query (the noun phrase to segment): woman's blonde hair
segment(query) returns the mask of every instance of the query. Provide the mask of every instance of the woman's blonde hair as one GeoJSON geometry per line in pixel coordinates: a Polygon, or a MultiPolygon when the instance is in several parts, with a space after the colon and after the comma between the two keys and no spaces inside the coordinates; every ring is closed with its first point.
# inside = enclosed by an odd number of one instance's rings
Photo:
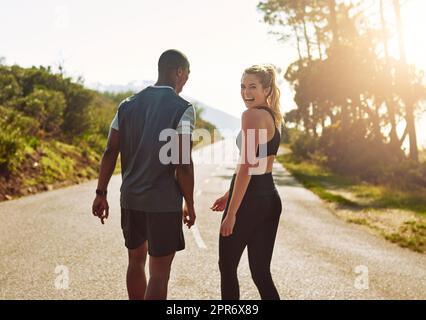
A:
{"type": "Polygon", "coordinates": [[[276,71],[274,65],[264,64],[254,65],[244,70],[244,74],[252,74],[257,76],[261,83],[263,88],[272,88],[267,98],[267,103],[271,108],[273,112],[275,119],[275,125],[280,129],[282,121],[282,115],[280,109],[280,91],[277,85],[276,80],[276,71]]]}

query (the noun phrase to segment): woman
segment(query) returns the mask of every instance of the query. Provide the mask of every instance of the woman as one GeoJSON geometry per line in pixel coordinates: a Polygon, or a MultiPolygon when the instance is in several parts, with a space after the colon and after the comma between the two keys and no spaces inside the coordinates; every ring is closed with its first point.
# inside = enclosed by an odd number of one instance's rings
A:
{"type": "Polygon", "coordinates": [[[269,65],[255,65],[245,70],[241,83],[241,95],[247,108],[242,114],[242,129],[237,138],[237,145],[240,150],[240,161],[233,176],[229,191],[215,201],[211,209],[215,211],[224,211],[220,232],[219,247],[219,265],[221,276],[221,293],[224,300],[239,300],[239,287],[237,275],[237,269],[242,253],[247,245],[248,251],[249,265],[253,280],[258,289],[262,299],[275,300],[281,299],[271,277],[270,266],[277,229],[281,212],[281,200],[275,187],[271,171],[280,141],[281,116],[279,103],[280,93],[276,83],[276,74],[274,68],[269,65]]]}

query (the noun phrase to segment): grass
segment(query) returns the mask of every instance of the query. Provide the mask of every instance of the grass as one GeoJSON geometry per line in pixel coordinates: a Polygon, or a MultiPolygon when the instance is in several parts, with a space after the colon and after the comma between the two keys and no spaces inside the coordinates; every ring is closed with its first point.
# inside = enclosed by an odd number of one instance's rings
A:
{"type": "Polygon", "coordinates": [[[403,247],[409,248],[415,251],[420,252],[426,252],[426,224],[413,221],[407,221],[400,228],[397,232],[384,236],[390,241],[396,243],[403,247]]]}
{"type": "Polygon", "coordinates": [[[71,146],[66,146],[65,144],[57,142],[51,142],[53,143],[43,144],[42,151],[43,155],[40,161],[40,163],[43,173],[40,177],[42,181],[48,184],[51,184],[58,180],[62,181],[70,179],[74,176],[75,170],[76,161],[75,159],[77,151],[71,146]]]}
{"type": "Polygon", "coordinates": [[[426,252],[426,190],[420,190],[412,192],[397,190],[381,185],[374,185],[357,181],[353,178],[339,175],[315,163],[307,161],[300,161],[294,158],[290,152],[277,157],[278,161],[305,187],[313,192],[326,202],[334,204],[337,211],[345,211],[344,215],[339,215],[345,217],[348,222],[368,227],[377,231],[388,240],[417,252],[426,252]],[[393,212],[401,212],[401,219],[392,219],[393,212]],[[408,221],[404,220],[404,213],[407,213],[408,221]]]}
{"type": "Polygon", "coordinates": [[[26,156],[31,159],[29,166],[34,168],[27,168],[23,175],[22,186],[24,189],[28,187],[34,187],[33,191],[40,190],[45,190],[50,186],[71,184],[95,178],[98,172],[97,167],[100,160],[100,156],[90,149],[82,151],[79,147],[67,144],[57,141],[42,141],[37,150],[30,147],[26,147],[25,152],[26,156]]]}
{"type": "Polygon", "coordinates": [[[422,148],[424,149],[419,149],[419,161],[422,162],[426,162],[426,148],[422,148]]]}
{"type": "Polygon", "coordinates": [[[346,220],[350,223],[352,223],[362,225],[368,225],[368,220],[364,218],[351,218],[346,220]]]}
{"type": "Polygon", "coordinates": [[[291,172],[293,176],[307,188],[313,191],[325,201],[338,203],[344,205],[356,206],[357,204],[352,201],[347,199],[342,196],[331,193],[324,186],[329,185],[347,186],[351,183],[346,178],[332,174],[323,168],[315,164],[306,162],[301,162],[299,163],[292,161],[291,155],[286,155],[277,156],[277,160],[283,164],[291,172]]]}
{"type": "Polygon", "coordinates": [[[409,210],[421,214],[426,215],[426,190],[420,190],[416,192],[409,192],[391,189],[387,186],[373,185],[365,183],[358,183],[350,178],[335,174],[317,164],[306,161],[296,161],[291,154],[277,156],[277,160],[283,164],[292,174],[296,178],[307,188],[315,192],[322,199],[326,201],[357,207],[382,208],[393,208],[409,210]],[[358,201],[346,198],[333,192],[333,190],[344,190],[353,195],[358,201]]]}

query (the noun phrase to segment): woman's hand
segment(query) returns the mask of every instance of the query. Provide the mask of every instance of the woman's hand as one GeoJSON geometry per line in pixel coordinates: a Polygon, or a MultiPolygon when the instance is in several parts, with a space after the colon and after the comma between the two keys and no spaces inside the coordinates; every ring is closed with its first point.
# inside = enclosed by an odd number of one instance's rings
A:
{"type": "Polygon", "coordinates": [[[214,211],[222,211],[226,208],[226,204],[228,200],[229,194],[229,192],[226,193],[226,194],[216,200],[210,209],[214,211]]]}
{"type": "Polygon", "coordinates": [[[230,214],[228,213],[223,221],[221,225],[221,229],[220,231],[222,236],[225,237],[229,236],[233,233],[233,229],[235,224],[236,218],[235,214],[230,214]]]}

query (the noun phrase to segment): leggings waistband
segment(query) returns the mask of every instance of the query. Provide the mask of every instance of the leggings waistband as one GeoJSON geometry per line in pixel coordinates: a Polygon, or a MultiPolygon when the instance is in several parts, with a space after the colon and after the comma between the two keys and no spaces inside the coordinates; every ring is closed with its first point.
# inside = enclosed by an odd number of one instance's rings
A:
{"type": "MultiPolygon", "coordinates": [[[[272,194],[277,192],[271,171],[270,173],[266,173],[261,175],[252,175],[246,192],[247,194],[264,195],[272,194]]],[[[232,180],[231,183],[231,189],[233,190],[236,174],[233,174],[232,180]]]]}

